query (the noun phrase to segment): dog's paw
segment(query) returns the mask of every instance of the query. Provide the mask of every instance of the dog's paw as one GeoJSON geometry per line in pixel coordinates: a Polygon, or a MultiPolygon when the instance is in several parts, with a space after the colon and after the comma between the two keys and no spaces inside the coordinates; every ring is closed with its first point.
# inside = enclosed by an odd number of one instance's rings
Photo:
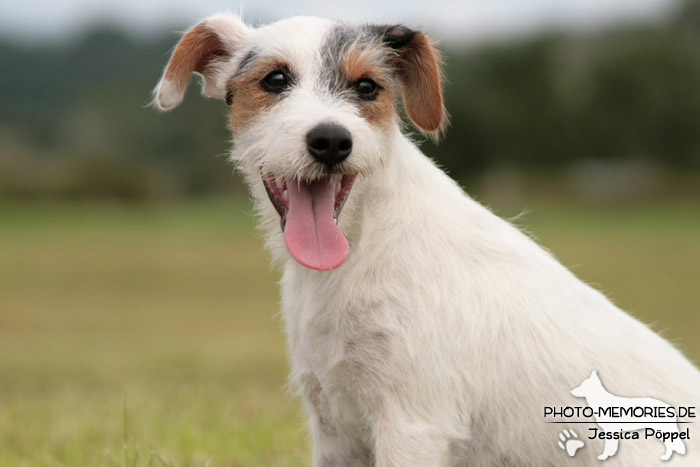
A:
{"type": "Polygon", "coordinates": [[[580,440],[574,430],[564,429],[559,435],[560,441],[558,441],[559,447],[567,453],[571,457],[575,456],[577,451],[584,446],[584,442],[580,440]]]}

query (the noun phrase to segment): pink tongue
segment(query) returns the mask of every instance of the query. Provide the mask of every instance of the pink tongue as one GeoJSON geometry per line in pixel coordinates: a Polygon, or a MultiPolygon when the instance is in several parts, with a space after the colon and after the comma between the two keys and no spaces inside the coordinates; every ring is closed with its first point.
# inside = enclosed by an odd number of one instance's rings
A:
{"type": "Polygon", "coordinates": [[[289,205],[284,232],[284,240],[290,254],[302,265],[309,268],[322,271],[332,270],[343,264],[348,257],[349,247],[347,240],[334,222],[335,187],[336,177],[329,177],[309,184],[290,179],[287,184],[289,199],[289,205]]]}

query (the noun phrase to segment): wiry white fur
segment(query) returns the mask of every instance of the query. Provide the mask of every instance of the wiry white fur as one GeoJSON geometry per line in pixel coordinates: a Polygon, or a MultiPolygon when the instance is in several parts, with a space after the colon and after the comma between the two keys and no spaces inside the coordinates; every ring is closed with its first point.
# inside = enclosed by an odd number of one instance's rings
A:
{"type": "MultiPolygon", "coordinates": [[[[283,55],[300,71],[301,83],[279,104],[259,115],[248,127],[235,133],[234,159],[250,185],[270,250],[285,267],[281,282],[282,314],[286,327],[292,384],[301,392],[310,416],[314,466],[501,466],[596,465],[603,440],[590,441],[571,459],[557,445],[559,431],[568,425],[544,424],[543,407],[582,405],[569,391],[596,368],[611,392],[622,395],[647,395],[675,405],[700,405],[700,373],[674,347],[577,278],[527,236],[474,201],[401,134],[398,124],[378,129],[362,119],[352,106],[326,93],[319,83],[321,38],[332,22],[307,18],[295,18],[251,31],[244,46],[283,55]],[[340,268],[325,273],[306,269],[293,260],[284,247],[278,216],[265,194],[260,177],[261,168],[277,176],[314,178],[318,170],[304,148],[304,134],[316,124],[330,120],[344,125],[352,133],[354,145],[347,167],[360,173],[338,222],[350,243],[350,257],[340,268]]],[[[605,466],[654,466],[660,453],[658,440],[627,442],[605,466]]],[[[669,464],[700,466],[700,433],[691,433],[686,456],[674,455],[669,464]]]]}

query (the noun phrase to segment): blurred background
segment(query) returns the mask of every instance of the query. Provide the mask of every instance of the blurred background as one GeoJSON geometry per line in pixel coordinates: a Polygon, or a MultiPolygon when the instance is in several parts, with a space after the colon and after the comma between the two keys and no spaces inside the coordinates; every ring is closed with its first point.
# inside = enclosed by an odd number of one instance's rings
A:
{"type": "Polygon", "coordinates": [[[414,1],[331,3],[314,0],[259,0],[249,5],[215,0],[186,1],[33,0],[0,4],[0,465],[217,465],[221,466],[308,465],[310,446],[299,404],[285,390],[287,368],[277,304],[276,277],[255,231],[247,193],[225,158],[229,145],[222,103],[200,98],[194,85],[180,109],[162,115],[145,106],[181,30],[207,15],[229,8],[256,25],[294,14],[312,14],[359,22],[402,22],[440,37],[447,64],[446,102],[453,123],[441,145],[422,145],[471,195],[532,234],[575,273],[675,343],[696,362],[700,357],[700,22],[700,1],[660,0],[514,0],[414,1]]]}

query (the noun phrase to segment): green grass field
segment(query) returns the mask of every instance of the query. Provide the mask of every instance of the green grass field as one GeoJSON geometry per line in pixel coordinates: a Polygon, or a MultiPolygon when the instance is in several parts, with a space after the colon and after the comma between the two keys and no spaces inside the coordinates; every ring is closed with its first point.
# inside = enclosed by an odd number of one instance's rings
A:
{"type": "MultiPolygon", "coordinates": [[[[287,369],[277,307],[276,275],[270,268],[245,201],[210,200],[158,207],[88,204],[0,202],[0,466],[66,465],[308,466],[310,445],[299,403],[284,390],[287,369]]],[[[695,361],[700,358],[700,205],[601,206],[543,200],[526,205],[531,212],[518,220],[580,277],[606,292],[617,303],[677,342],[695,361]]],[[[517,212],[501,211],[509,217],[517,212]]]]}

